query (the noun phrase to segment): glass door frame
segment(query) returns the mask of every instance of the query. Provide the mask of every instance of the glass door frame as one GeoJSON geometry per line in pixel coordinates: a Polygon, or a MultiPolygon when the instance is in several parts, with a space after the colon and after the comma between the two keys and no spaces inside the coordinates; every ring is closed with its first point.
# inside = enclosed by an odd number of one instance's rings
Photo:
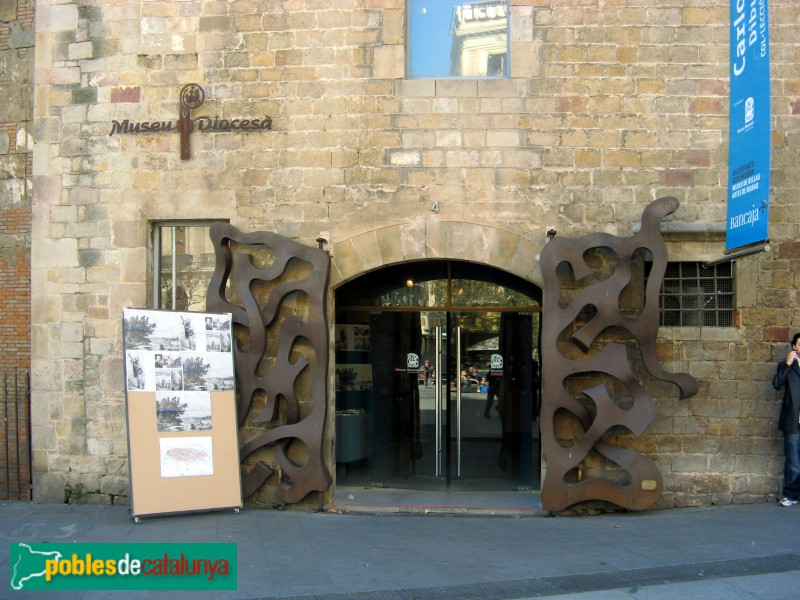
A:
{"type": "MultiPolygon", "coordinates": [[[[410,263],[388,267],[363,276],[386,275],[375,287],[370,279],[366,286],[361,278],[352,281],[355,295],[338,293],[349,284],[336,291],[336,322],[338,328],[341,315],[362,313],[362,323],[365,315],[387,313],[438,313],[443,316],[444,326],[439,325],[433,330],[434,374],[433,422],[435,454],[430,476],[442,484],[439,489],[449,489],[452,482],[461,480],[462,472],[463,397],[459,379],[461,366],[458,358],[461,354],[461,329],[454,324],[455,316],[473,313],[541,313],[541,290],[533,284],[489,266],[449,261],[431,261],[422,263],[410,263]],[[469,304],[471,290],[479,297],[494,285],[506,290],[508,285],[494,281],[496,275],[501,280],[511,278],[521,283],[520,296],[513,297],[509,304],[497,305],[497,299],[487,295],[490,302],[469,304]],[[433,303],[426,301],[442,290],[441,284],[432,291],[423,288],[417,293],[418,288],[412,275],[404,279],[395,276],[407,267],[427,277],[423,282],[446,281],[443,294],[439,294],[433,303]],[[455,448],[451,448],[451,439],[455,439],[455,448]],[[393,289],[390,278],[397,282],[393,289]],[[380,291],[389,289],[383,295],[379,297],[380,291]],[[464,266],[468,266],[469,272],[465,273],[464,266]],[[441,268],[446,262],[446,270],[441,268]]],[[[538,348],[541,328],[539,323],[533,328],[537,338],[532,341],[533,347],[538,348]]],[[[425,421],[422,415],[422,400],[417,392],[419,420],[425,421]]],[[[425,342],[419,342],[418,361],[425,352],[425,342]]],[[[422,323],[418,322],[420,340],[425,339],[422,323]]],[[[384,482],[370,480],[362,482],[377,486],[384,482]]],[[[395,363],[406,355],[402,351],[394,359],[395,363]]],[[[392,481],[388,481],[389,486],[399,488],[392,481]]],[[[416,463],[410,470],[415,476],[416,463]]],[[[537,473],[540,466],[531,464],[537,473]]],[[[337,412],[337,446],[339,433],[337,412]]],[[[413,484],[401,487],[416,488],[413,484]]],[[[537,457],[532,455],[530,461],[535,461],[537,457]]]]}

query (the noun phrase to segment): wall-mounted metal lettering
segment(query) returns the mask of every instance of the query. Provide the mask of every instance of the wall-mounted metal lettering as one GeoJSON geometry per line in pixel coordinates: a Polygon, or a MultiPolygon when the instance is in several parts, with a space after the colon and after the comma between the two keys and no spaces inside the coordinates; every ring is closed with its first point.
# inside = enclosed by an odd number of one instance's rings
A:
{"type": "MultiPolygon", "coordinates": [[[[222,119],[215,117],[202,116],[192,119],[193,126],[200,132],[216,132],[266,130],[271,129],[272,120],[269,116],[262,119],[222,119]]],[[[178,131],[178,121],[149,121],[137,122],[126,119],[121,121],[113,120],[110,136],[117,134],[130,134],[160,132],[178,131]]]]}
{"type": "Polygon", "coordinates": [[[202,105],[205,96],[201,87],[196,84],[188,84],[182,89],[181,94],[180,116],[178,120],[156,121],[143,121],[139,122],[126,119],[121,121],[113,120],[109,137],[114,135],[169,132],[178,131],[181,135],[181,158],[185,160],[190,158],[189,135],[195,129],[201,132],[260,131],[272,129],[272,118],[268,116],[261,118],[238,118],[228,119],[217,116],[212,117],[208,116],[191,117],[190,111],[202,105]]]}
{"type": "MultiPolygon", "coordinates": [[[[201,116],[191,120],[194,127],[201,132],[216,132],[266,130],[271,129],[272,120],[269,116],[262,119],[223,119],[216,117],[201,116]]],[[[129,134],[159,132],[178,131],[178,121],[149,121],[137,122],[126,119],[121,121],[113,120],[110,136],[117,134],[129,134]]]]}

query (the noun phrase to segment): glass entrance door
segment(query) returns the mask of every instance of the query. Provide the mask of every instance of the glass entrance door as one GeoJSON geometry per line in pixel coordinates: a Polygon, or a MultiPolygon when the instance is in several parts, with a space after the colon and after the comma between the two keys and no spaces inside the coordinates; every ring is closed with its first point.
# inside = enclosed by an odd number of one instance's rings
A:
{"type": "Polygon", "coordinates": [[[541,290],[531,283],[486,265],[442,260],[398,264],[371,272],[340,287],[336,293],[336,441],[337,484],[442,490],[449,489],[504,490],[539,487],[538,400],[539,383],[538,349],[541,290]]]}
{"type": "Polygon", "coordinates": [[[340,481],[360,485],[435,490],[455,489],[492,490],[526,489],[538,484],[538,430],[534,428],[538,383],[538,365],[534,359],[537,337],[532,313],[489,311],[377,311],[348,313],[349,324],[337,323],[337,458],[340,481]]]}
{"type": "Polygon", "coordinates": [[[376,311],[341,311],[337,317],[336,372],[337,435],[336,440],[337,481],[357,485],[444,490],[447,483],[448,387],[446,335],[447,314],[443,312],[397,311],[376,311]]]}
{"type": "Polygon", "coordinates": [[[534,428],[538,382],[538,363],[534,359],[535,342],[532,315],[513,312],[473,312],[452,313],[453,338],[450,348],[453,366],[458,368],[458,377],[451,385],[452,418],[449,455],[451,488],[476,490],[529,489],[534,485],[534,462],[538,463],[538,433],[534,428]]]}
{"type": "Polygon", "coordinates": [[[446,489],[446,446],[448,417],[446,325],[447,314],[439,312],[371,312],[369,320],[371,340],[374,398],[371,423],[373,446],[368,466],[370,484],[386,487],[398,487],[422,489],[446,489]]]}

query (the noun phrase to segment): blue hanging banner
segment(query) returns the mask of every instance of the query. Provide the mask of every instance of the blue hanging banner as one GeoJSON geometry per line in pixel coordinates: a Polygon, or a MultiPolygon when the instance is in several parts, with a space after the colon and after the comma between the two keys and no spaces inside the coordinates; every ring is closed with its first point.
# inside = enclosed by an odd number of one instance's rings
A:
{"type": "Polygon", "coordinates": [[[730,101],[728,183],[728,196],[726,250],[731,250],[767,240],[770,176],[770,88],[768,11],[767,0],[730,0],[730,101]]]}

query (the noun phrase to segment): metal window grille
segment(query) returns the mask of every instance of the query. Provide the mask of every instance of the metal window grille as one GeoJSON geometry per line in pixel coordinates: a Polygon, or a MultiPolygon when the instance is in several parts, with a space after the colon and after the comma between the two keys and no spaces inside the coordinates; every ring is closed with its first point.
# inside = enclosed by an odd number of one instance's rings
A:
{"type": "Polygon", "coordinates": [[[30,411],[30,388],[29,373],[27,369],[0,369],[0,500],[30,500],[32,491],[31,482],[30,411]]]}
{"type": "MultiPolygon", "coordinates": [[[[692,326],[725,327],[733,326],[733,316],[735,305],[735,291],[733,262],[723,263],[704,268],[701,262],[670,262],[667,266],[659,296],[660,326],[692,326]]],[[[645,272],[649,274],[650,264],[645,272]]]]}

